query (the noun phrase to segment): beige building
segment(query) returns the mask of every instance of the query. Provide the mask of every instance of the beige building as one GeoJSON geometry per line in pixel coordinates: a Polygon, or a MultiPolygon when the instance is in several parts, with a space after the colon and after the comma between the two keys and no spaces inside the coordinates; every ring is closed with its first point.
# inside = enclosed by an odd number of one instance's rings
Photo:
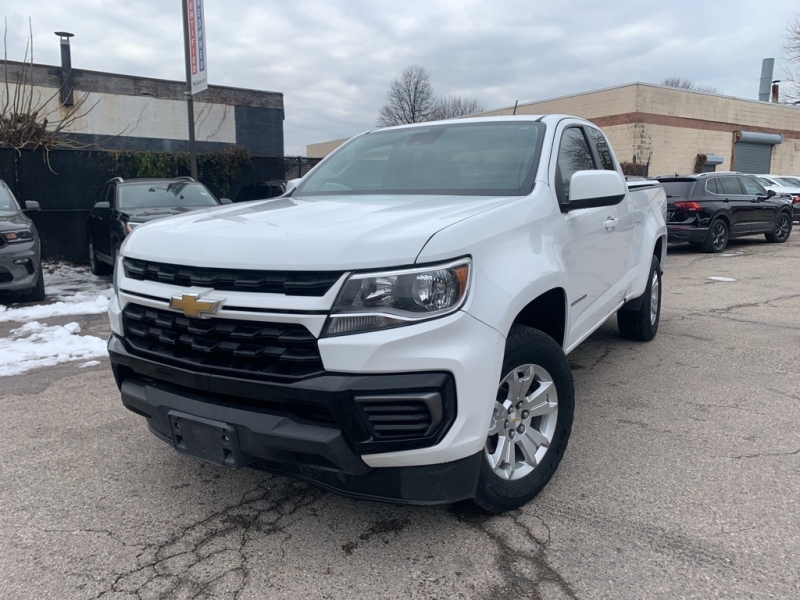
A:
{"type": "MultiPolygon", "coordinates": [[[[671,173],[688,173],[703,170],[737,170],[746,172],[800,175],[800,108],[784,105],[678,89],[643,83],[634,83],[611,88],[518,105],[515,113],[519,115],[564,113],[583,117],[599,126],[606,132],[620,161],[650,165],[647,171],[650,176],[671,173]]],[[[325,156],[346,140],[307,145],[307,156],[312,157],[325,156]]],[[[515,107],[508,107],[482,113],[476,116],[510,115],[515,107]]]]}

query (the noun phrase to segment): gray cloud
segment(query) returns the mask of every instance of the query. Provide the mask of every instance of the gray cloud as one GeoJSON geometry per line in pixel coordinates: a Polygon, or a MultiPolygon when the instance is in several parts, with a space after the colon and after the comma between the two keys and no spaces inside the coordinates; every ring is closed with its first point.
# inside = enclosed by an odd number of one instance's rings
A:
{"type": "MultiPolygon", "coordinates": [[[[800,13],[795,0],[771,0],[767,11],[751,0],[675,0],[667,4],[626,0],[604,3],[587,0],[559,3],[532,2],[528,0],[407,0],[403,2],[286,0],[206,0],[210,83],[284,92],[286,154],[300,154],[308,143],[349,136],[373,126],[390,80],[412,62],[427,67],[437,92],[474,94],[491,108],[638,81],[657,82],[669,75],[680,75],[718,88],[728,95],[756,97],[762,57],[776,57],[780,66],[782,34],[787,22],[800,13]]],[[[184,78],[179,2],[160,0],[72,0],[68,3],[15,1],[7,14],[9,58],[20,59],[24,51],[28,15],[33,20],[36,62],[58,64],[58,44],[51,32],[62,29],[74,32],[73,63],[76,67],[173,79],[184,78]]]]}

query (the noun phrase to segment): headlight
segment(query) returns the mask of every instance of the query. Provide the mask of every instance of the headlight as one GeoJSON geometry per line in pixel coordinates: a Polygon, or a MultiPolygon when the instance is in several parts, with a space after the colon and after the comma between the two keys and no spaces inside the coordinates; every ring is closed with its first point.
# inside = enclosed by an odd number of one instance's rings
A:
{"type": "Polygon", "coordinates": [[[131,233],[133,229],[142,224],[141,222],[132,222],[130,221],[125,224],[125,227],[126,231],[129,235],[131,233]]]}
{"type": "Polygon", "coordinates": [[[322,337],[358,333],[406,325],[447,315],[459,309],[466,299],[470,281],[471,259],[465,258],[443,264],[393,271],[365,273],[356,273],[348,277],[338,295],[322,337]]]}
{"type": "Polygon", "coordinates": [[[24,229],[26,230],[11,231],[0,233],[7,243],[17,243],[28,242],[33,240],[33,235],[31,230],[24,229]]]}

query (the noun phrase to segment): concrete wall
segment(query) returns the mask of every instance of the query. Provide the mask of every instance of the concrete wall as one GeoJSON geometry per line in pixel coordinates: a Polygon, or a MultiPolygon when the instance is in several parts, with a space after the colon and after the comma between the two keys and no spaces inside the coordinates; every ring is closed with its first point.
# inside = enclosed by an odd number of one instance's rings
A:
{"type": "MultiPolygon", "coordinates": [[[[82,143],[96,143],[108,149],[152,150],[173,152],[188,149],[188,127],[183,83],[177,82],[79,70],[74,71],[74,102],[85,97],[85,101],[75,114],[80,116],[64,131],[82,143]]],[[[283,156],[283,96],[277,93],[212,86],[194,97],[195,133],[199,151],[207,151],[235,144],[245,146],[253,156],[283,156]]],[[[34,105],[44,104],[50,123],[62,120],[70,109],[59,102],[60,68],[43,65],[25,65],[25,79],[32,78],[33,85],[24,86],[24,94],[32,96],[34,105]]],[[[9,81],[16,81],[23,68],[22,64],[9,62],[9,81]]],[[[9,83],[9,93],[14,94],[16,86],[9,83]]]]}

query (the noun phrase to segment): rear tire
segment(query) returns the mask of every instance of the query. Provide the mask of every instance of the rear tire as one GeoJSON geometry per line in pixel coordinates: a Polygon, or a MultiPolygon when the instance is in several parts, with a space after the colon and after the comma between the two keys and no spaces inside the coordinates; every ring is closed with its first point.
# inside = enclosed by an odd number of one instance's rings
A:
{"type": "Polygon", "coordinates": [[[719,253],[725,250],[728,244],[729,238],[729,231],[727,223],[722,219],[715,219],[712,223],[709,229],[706,239],[703,243],[702,247],[705,252],[710,253],[719,253]]]}
{"type": "Polygon", "coordinates": [[[660,263],[654,255],[651,261],[651,268],[649,273],[647,286],[641,298],[638,310],[627,310],[623,308],[617,312],[618,327],[622,338],[635,341],[649,341],[653,339],[657,332],[660,319],[661,299],[661,274],[660,263]]]}
{"type": "Polygon", "coordinates": [[[494,514],[514,509],[531,500],[546,486],[556,470],[566,449],[572,426],[574,407],[574,389],[572,375],[564,351],[554,340],[542,332],[525,326],[513,325],[507,339],[500,384],[480,468],[478,487],[473,501],[483,511],[494,514]]]}
{"type": "Polygon", "coordinates": [[[792,216],[785,212],[780,212],[776,219],[775,230],[771,233],[765,234],[766,240],[771,243],[782,243],[787,241],[790,236],[792,228],[792,216]]]}

